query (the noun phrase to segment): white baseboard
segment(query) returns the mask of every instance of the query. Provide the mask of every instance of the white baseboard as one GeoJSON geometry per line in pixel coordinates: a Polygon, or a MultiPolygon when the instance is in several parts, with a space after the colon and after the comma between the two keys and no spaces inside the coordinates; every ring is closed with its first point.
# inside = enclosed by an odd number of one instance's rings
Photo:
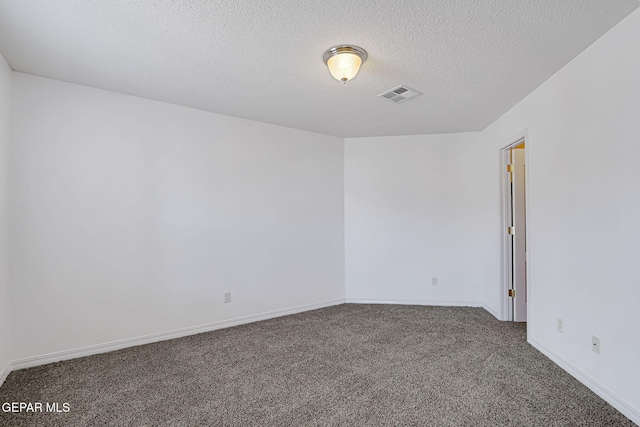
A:
{"type": "Polygon", "coordinates": [[[0,386],[1,386],[8,376],[11,371],[12,371],[11,367],[12,363],[10,362],[8,362],[3,368],[1,372],[0,370],[0,386]]]}
{"type": "Polygon", "coordinates": [[[484,307],[483,303],[464,301],[444,301],[422,300],[386,300],[368,299],[350,298],[346,298],[346,303],[363,304],[386,304],[409,305],[432,306],[446,306],[469,307],[484,307]]]}
{"type": "Polygon", "coordinates": [[[497,319],[498,320],[503,321],[506,319],[502,319],[500,315],[498,315],[498,312],[492,308],[486,305],[487,304],[482,304],[482,308],[483,308],[497,319]]]}
{"type": "Polygon", "coordinates": [[[612,406],[635,423],[640,425],[640,412],[631,406],[622,399],[612,393],[589,375],[575,366],[546,346],[532,337],[528,337],[528,342],[534,347],[575,378],[612,406]]]}
{"type": "Polygon", "coordinates": [[[183,328],[148,335],[61,351],[15,360],[8,363],[0,373],[0,386],[12,371],[70,359],[89,356],[135,346],[182,337],[245,324],[327,307],[345,303],[345,299],[337,299],[327,301],[267,312],[183,328]]]}
{"type": "Polygon", "coordinates": [[[366,304],[388,304],[409,305],[432,306],[447,306],[470,307],[479,307],[484,309],[498,320],[504,320],[498,315],[497,311],[483,303],[466,301],[443,301],[421,300],[377,300],[353,298],[347,298],[345,303],[366,304]]]}

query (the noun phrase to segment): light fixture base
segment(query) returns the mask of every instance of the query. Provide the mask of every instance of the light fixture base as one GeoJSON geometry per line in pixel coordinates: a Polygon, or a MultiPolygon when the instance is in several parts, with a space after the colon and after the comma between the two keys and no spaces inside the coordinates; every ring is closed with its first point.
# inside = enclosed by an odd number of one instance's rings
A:
{"type": "Polygon", "coordinates": [[[363,63],[367,60],[368,56],[367,52],[363,48],[353,45],[339,45],[329,48],[323,55],[323,61],[326,65],[330,58],[336,55],[344,53],[349,53],[354,54],[360,57],[363,63]]]}

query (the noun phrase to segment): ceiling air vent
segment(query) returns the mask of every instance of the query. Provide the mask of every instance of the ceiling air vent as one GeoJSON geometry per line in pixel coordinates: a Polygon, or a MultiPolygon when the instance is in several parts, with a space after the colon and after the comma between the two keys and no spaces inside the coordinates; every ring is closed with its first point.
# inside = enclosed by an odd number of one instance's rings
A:
{"type": "Polygon", "coordinates": [[[401,103],[418,96],[422,94],[422,93],[410,88],[403,85],[398,86],[377,96],[382,97],[387,99],[396,103],[401,103]]]}

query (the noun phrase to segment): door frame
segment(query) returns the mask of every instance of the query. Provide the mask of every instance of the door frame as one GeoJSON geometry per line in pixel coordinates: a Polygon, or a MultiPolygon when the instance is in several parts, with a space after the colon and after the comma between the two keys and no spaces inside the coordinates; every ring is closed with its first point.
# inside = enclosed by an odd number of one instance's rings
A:
{"type": "Polygon", "coordinates": [[[529,151],[531,143],[527,129],[508,139],[499,150],[500,201],[501,225],[500,230],[501,252],[501,282],[499,299],[502,312],[501,319],[507,321],[513,321],[512,301],[508,294],[510,286],[511,264],[511,256],[510,251],[511,247],[510,236],[506,233],[510,209],[508,194],[508,177],[505,165],[509,163],[509,150],[525,141],[524,153],[525,159],[525,213],[526,217],[525,228],[526,254],[526,279],[527,287],[526,291],[527,309],[527,331],[529,331],[533,301],[531,297],[531,250],[530,184],[529,173],[531,169],[529,151]]]}

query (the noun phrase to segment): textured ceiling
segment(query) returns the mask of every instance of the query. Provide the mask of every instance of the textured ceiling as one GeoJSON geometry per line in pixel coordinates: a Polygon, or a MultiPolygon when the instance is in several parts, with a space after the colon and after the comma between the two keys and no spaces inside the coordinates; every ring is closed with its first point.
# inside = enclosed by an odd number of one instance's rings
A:
{"type": "Polygon", "coordinates": [[[495,120],[638,6],[639,0],[415,0],[393,1],[367,0],[226,0],[222,1],[96,0],[0,0],[0,50],[13,70],[234,116],[343,137],[441,133],[481,130],[495,120]],[[363,46],[370,55],[357,77],[345,85],[331,78],[321,56],[328,47],[344,42],[363,46]],[[402,83],[425,94],[400,105],[375,96],[402,83]]]}

